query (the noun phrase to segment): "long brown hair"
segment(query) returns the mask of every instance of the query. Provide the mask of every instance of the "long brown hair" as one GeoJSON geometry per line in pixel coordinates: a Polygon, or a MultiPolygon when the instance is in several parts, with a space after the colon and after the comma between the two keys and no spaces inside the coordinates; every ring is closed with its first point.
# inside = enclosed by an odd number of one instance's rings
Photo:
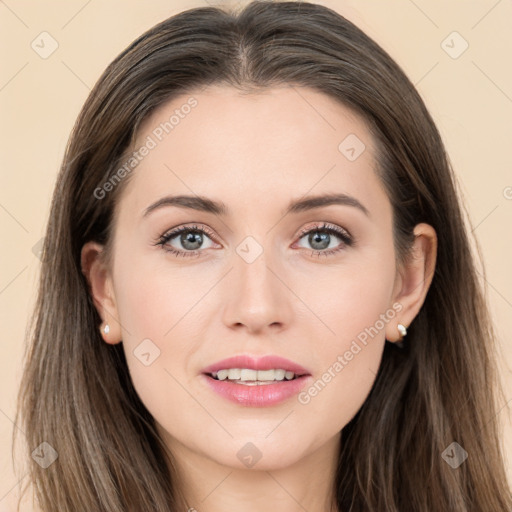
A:
{"type": "Polygon", "coordinates": [[[153,419],[133,388],[121,345],[104,344],[99,331],[100,319],[80,267],[81,247],[90,239],[110,247],[115,207],[129,176],[101,199],[95,191],[116,173],[141,124],[153,110],[179,94],[214,83],[225,84],[247,92],[284,84],[313,88],[354,109],[368,123],[378,148],[378,172],[393,208],[395,245],[399,259],[405,259],[416,223],[426,222],[435,228],[438,238],[437,266],[426,300],[410,328],[402,350],[387,342],[380,369],[369,396],[355,417],[343,428],[335,486],[336,503],[341,511],[501,512],[512,508],[512,503],[504,469],[496,412],[501,390],[495,363],[495,337],[471,248],[455,179],[440,136],[419,94],[399,66],[381,47],[345,18],[326,7],[306,2],[252,2],[239,12],[213,7],[194,8],[172,16],[140,36],[107,67],[86,101],[71,134],[56,185],[42,253],[41,275],[19,398],[18,417],[29,453],[45,441],[58,452],[58,460],[44,469],[30,458],[30,478],[38,503],[45,512],[109,511],[176,511],[180,505],[173,466],[156,431],[153,419]],[[457,469],[447,463],[442,453],[455,441],[469,454],[457,469]]]}

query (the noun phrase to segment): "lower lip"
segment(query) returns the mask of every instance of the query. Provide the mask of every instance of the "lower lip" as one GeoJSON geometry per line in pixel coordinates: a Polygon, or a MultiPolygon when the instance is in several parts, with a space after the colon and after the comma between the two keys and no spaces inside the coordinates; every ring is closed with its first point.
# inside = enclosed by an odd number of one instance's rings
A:
{"type": "Polygon", "coordinates": [[[299,393],[311,377],[311,375],[305,375],[292,380],[275,381],[273,384],[249,385],[239,384],[227,381],[222,381],[214,379],[208,375],[202,373],[202,376],[213,391],[225,398],[240,405],[252,407],[262,407],[271,406],[282,402],[299,393]]]}

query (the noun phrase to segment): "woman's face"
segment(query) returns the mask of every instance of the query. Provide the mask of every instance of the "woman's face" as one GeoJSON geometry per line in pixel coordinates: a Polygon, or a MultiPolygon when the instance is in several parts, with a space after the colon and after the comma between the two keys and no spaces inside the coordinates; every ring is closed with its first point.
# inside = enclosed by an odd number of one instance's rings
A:
{"type": "MultiPolygon", "coordinates": [[[[116,342],[122,341],[135,388],[171,448],[184,450],[233,467],[249,467],[256,461],[260,470],[289,466],[331,442],[338,442],[338,433],[357,412],[370,391],[380,364],[385,338],[397,340],[396,324],[404,323],[399,300],[400,280],[395,264],[391,205],[376,174],[375,148],[365,123],[348,109],[323,94],[307,88],[282,87],[244,96],[228,86],[211,86],[201,91],[177,97],[154,112],[143,125],[134,148],[138,162],[118,204],[111,280],[112,306],[103,310],[116,342]],[[258,359],[270,355],[288,360],[259,365],[261,371],[271,368],[308,374],[295,381],[253,382],[257,374],[235,370],[257,368],[258,359]],[[217,381],[204,373],[213,364],[238,355],[247,359],[219,365],[232,380],[217,381]],[[185,227],[191,230],[162,240],[163,235],[185,227]],[[338,197],[338,201],[318,200],[323,196],[338,197]],[[233,382],[244,374],[245,384],[233,382]]],[[[260,379],[282,378],[282,371],[259,374],[260,379]]]]}

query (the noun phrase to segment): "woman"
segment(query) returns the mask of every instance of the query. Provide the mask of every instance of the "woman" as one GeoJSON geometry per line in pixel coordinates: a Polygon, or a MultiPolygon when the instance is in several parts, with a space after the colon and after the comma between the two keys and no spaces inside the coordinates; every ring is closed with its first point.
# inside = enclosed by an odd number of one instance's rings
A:
{"type": "Polygon", "coordinates": [[[211,7],[193,9],[169,18],[142,35],[112,62],[91,92],[73,130],[55,190],[44,248],[40,287],[18,410],[31,455],[30,474],[41,510],[176,511],[261,510],[279,506],[284,511],[503,511],[511,508],[495,416],[499,388],[493,358],[493,332],[475,268],[450,165],[439,134],[421,98],[397,64],[357,27],[328,8],[304,2],[252,2],[238,14],[211,7]]]}

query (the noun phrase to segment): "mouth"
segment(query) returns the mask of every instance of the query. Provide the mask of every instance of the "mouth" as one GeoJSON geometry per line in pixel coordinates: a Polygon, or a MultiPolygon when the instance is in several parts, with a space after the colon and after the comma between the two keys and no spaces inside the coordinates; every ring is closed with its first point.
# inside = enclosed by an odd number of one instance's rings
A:
{"type": "Polygon", "coordinates": [[[222,397],[243,406],[256,407],[266,407],[276,405],[289,399],[298,394],[305,385],[313,379],[309,371],[296,363],[281,357],[270,355],[258,358],[247,355],[241,355],[220,361],[202,370],[203,378],[210,389],[222,397]]]}

